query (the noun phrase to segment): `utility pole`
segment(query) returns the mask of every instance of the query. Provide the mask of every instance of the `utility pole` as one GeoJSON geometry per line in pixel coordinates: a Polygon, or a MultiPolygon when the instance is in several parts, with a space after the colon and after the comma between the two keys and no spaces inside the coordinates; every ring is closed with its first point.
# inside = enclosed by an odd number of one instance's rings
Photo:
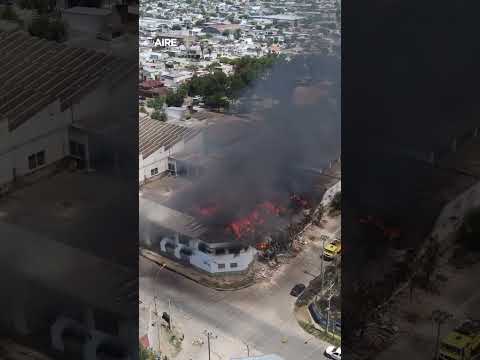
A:
{"type": "Polygon", "coordinates": [[[440,335],[440,331],[441,325],[447,321],[449,319],[453,317],[453,315],[444,311],[440,310],[434,310],[432,313],[432,319],[437,325],[436,341],[434,359],[435,360],[438,358],[439,344],[440,335]]]}
{"type": "Polygon", "coordinates": [[[247,355],[249,358],[250,354],[249,344],[244,341],[242,341],[246,347],[247,349],[247,355]]]}
{"type": "Polygon", "coordinates": [[[155,295],[154,297],[154,306],[156,318],[156,322],[155,322],[157,329],[158,345],[158,349],[159,353],[161,349],[160,342],[161,344],[161,335],[160,331],[161,324],[159,318],[159,316],[157,310],[157,306],[156,301],[157,299],[155,295]]]}
{"type": "Polygon", "coordinates": [[[173,325],[172,327],[173,318],[171,310],[171,301],[169,298],[168,302],[169,310],[170,323],[169,321],[169,329],[172,330],[173,325]]]}
{"type": "Polygon", "coordinates": [[[335,283],[333,280],[328,290],[328,301],[327,312],[327,316],[326,333],[328,334],[329,325],[330,319],[330,315],[331,299],[334,295],[334,291],[333,288],[335,284],[335,283]]]}
{"type": "Polygon", "coordinates": [[[218,336],[214,336],[214,334],[210,331],[206,329],[205,329],[203,333],[207,336],[208,354],[208,359],[211,360],[211,345],[210,340],[213,335],[215,339],[219,337],[218,336]]]}
{"type": "Polygon", "coordinates": [[[324,272],[323,268],[324,258],[324,252],[326,236],[324,234],[322,237],[322,246],[321,263],[321,291],[323,291],[324,279],[324,272]]]}
{"type": "Polygon", "coordinates": [[[207,331],[207,336],[208,352],[208,359],[211,360],[211,354],[210,339],[210,333],[211,332],[207,331]]]}

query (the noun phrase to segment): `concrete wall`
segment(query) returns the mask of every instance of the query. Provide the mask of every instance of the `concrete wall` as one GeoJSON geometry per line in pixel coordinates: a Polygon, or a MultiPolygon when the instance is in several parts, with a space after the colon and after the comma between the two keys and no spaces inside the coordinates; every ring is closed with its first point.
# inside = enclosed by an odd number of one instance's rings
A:
{"type": "Polygon", "coordinates": [[[160,250],[163,252],[167,252],[166,243],[173,243],[177,247],[174,249],[173,256],[181,260],[180,250],[184,247],[192,250],[192,254],[189,258],[189,261],[192,266],[213,274],[218,273],[241,272],[247,270],[252,262],[254,261],[256,250],[250,247],[246,251],[242,250],[239,254],[234,254],[228,253],[224,255],[217,255],[204,253],[197,248],[201,241],[196,239],[191,239],[189,246],[184,246],[178,242],[178,235],[171,237],[163,237],[160,241],[160,250]],[[219,267],[219,264],[225,264],[224,268],[219,267]],[[232,263],[238,264],[233,268],[232,263]]]}
{"type": "Polygon", "coordinates": [[[106,32],[108,28],[108,24],[110,23],[112,18],[112,14],[92,15],[94,14],[85,14],[80,11],[75,11],[75,8],[71,9],[65,10],[62,13],[62,17],[66,22],[70,30],[87,33],[96,34],[100,32],[106,32]]]}
{"type": "Polygon", "coordinates": [[[140,153],[139,158],[139,183],[143,183],[153,177],[151,174],[152,169],[157,168],[158,170],[158,175],[165,173],[168,169],[168,157],[184,151],[194,151],[200,148],[203,142],[203,135],[200,133],[185,141],[181,140],[168,149],[166,151],[163,147],[144,159],[140,153]]]}
{"type": "Polygon", "coordinates": [[[7,122],[5,121],[0,131],[0,185],[13,180],[13,173],[17,176],[23,176],[57,161],[65,157],[68,153],[68,127],[69,121],[66,113],[60,111],[60,103],[56,101],[38,113],[33,117],[21,125],[12,132],[8,132],[5,127],[7,122]],[[29,169],[28,156],[41,151],[45,151],[45,164],[32,170],[29,169]]]}
{"type": "Polygon", "coordinates": [[[105,81],[104,83],[82,98],[70,108],[62,112],[58,100],[49,105],[11,132],[8,131],[8,119],[0,120],[0,186],[13,181],[13,175],[22,176],[49,165],[69,155],[69,134],[68,129],[72,122],[80,122],[86,119],[94,119],[102,122],[102,118],[108,109],[113,98],[126,88],[121,86],[113,88],[105,81]],[[28,156],[45,150],[45,164],[32,170],[29,169],[28,156]]]}
{"type": "Polygon", "coordinates": [[[205,254],[198,251],[194,253],[191,258],[191,263],[197,267],[197,259],[201,259],[202,261],[209,260],[210,264],[210,272],[214,273],[235,272],[243,271],[247,270],[250,265],[253,261],[255,257],[255,249],[249,247],[247,251],[242,251],[237,255],[231,254],[219,255],[215,255],[205,254]],[[220,268],[218,264],[223,264],[226,266],[224,268],[220,268]],[[238,267],[232,267],[231,264],[236,263],[238,267]],[[203,254],[199,257],[196,257],[200,254],[203,254]]]}
{"type": "Polygon", "coordinates": [[[162,174],[166,172],[168,168],[168,158],[170,151],[165,151],[164,147],[162,147],[156,151],[146,158],[142,160],[141,165],[140,172],[141,174],[140,179],[144,178],[144,182],[145,181],[153,177],[151,171],[156,168],[158,171],[158,175],[162,174]]]}

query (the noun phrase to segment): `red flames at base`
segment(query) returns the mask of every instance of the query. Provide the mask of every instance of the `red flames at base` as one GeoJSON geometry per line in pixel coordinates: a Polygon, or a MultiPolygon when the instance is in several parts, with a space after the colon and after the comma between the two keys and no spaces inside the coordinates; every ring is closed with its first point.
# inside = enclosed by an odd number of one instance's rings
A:
{"type": "Polygon", "coordinates": [[[268,216],[274,215],[278,216],[285,210],[271,202],[267,201],[257,205],[255,209],[251,213],[246,216],[231,223],[228,226],[233,232],[238,239],[246,235],[255,231],[256,226],[264,224],[266,220],[264,219],[268,216]]]}
{"type": "MultiPolygon", "coordinates": [[[[234,220],[225,226],[225,230],[230,233],[233,233],[238,240],[254,233],[256,228],[264,224],[273,216],[280,216],[286,212],[286,208],[277,205],[271,201],[265,201],[256,205],[252,211],[245,216],[234,220]]],[[[193,208],[193,212],[200,217],[206,219],[212,218],[222,211],[221,207],[217,204],[213,203],[209,203],[203,206],[193,208]]],[[[308,208],[310,203],[299,195],[294,194],[290,196],[290,205],[294,208],[308,208]]]]}

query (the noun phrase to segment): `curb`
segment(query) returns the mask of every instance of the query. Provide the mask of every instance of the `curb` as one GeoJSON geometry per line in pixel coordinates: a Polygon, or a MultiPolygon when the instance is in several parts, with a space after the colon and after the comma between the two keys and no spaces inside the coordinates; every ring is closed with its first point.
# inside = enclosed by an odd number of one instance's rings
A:
{"type": "MultiPolygon", "coordinates": [[[[150,261],[163,266],[167,269],[201,285],[218,291],[232,291],[244,289],[249,287],[255,284],[255,281],[251,281],[246,284],[240,285],[242,286],[228,287],[224,288],[220,287],[212,286],[202,281],[182,272],[175,269],[171,267],[164,263],[162,263],[140,250],[140,256],[150,261]]],[[[160,256],[162,255],[157,255],[160,256]]]]}
{"type": "MultiPolygon", "coordinates": [[[[298,326],[302,329],[305,333],[310,335],[321,341],[331,345],[336,345],[326,339],[313,334],[306,330],[301,324],[303,322],[312,325],[315,329],[315,330],[319,332],[323,332],[326,330],[321,330],[316,327],[316,324],[311,317],[310,313],[309,313],[308,309],[304,309],[308,312],[309,320],[305,321],[298,316],[298,311],[303,309],[301,308],[308,308],[305,306],[296,306],[295,304],[294,311],[294,317],[298,326]]],[[[341,336],[331,334],[331,336],[337,340],[337,341],[341,342],[341,336]]]]}

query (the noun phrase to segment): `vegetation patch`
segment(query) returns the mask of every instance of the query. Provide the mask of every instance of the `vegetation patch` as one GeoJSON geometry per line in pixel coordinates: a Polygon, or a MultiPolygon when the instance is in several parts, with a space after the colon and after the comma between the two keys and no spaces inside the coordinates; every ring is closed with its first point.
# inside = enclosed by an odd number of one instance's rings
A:
{"type": "Polygon", "coordinates": [[[322,331],[318,329],[312,324],[308,322],[303,321],[299,321],[299,325],[308,333],[317,338],[324,341],[336,346],[340,346],[341,344],[341,337],[332,334],[325,331],[322,331]]]}

